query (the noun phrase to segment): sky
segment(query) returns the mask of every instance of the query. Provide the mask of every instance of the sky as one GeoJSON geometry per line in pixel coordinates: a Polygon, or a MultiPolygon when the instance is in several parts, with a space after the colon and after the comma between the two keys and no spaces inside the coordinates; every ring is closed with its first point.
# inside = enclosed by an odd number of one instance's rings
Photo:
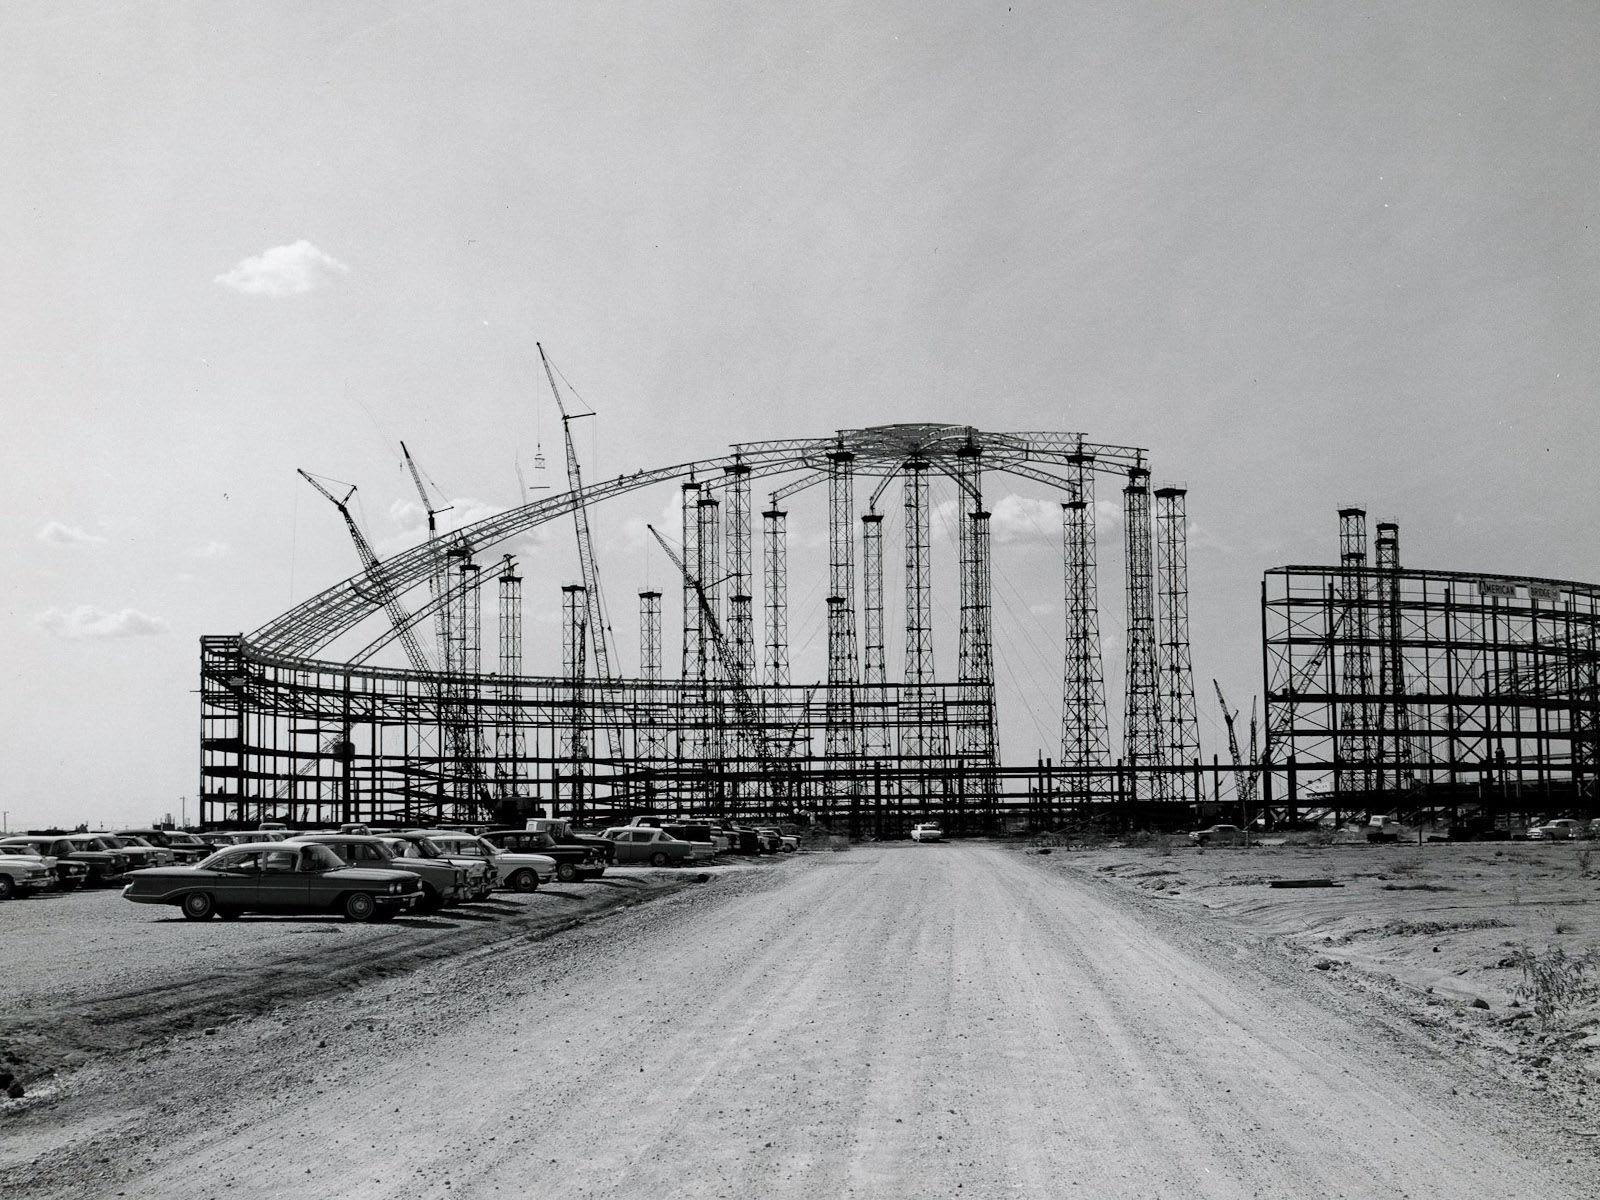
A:
{"type": "MultiPolygon", "coordinates": [[[[1075,432],[1151,450],[1155,482],[1187,485],[1195,668],[1205,752],[1222,751],[1211,677],[1243,708],[1260,689],[1258,585],[1266,567],[1333,559],[1341,504],[1400,522],[1403,559],[1418,566],[1600,580],[1595,470],[1600,331],[1600,10],[1590,4],[927,4],[85,3],[57,0],[0,10],[0,406],[0,640],[0,817],[9,827],[149,820],[194,809],[198,764],[198,637],[252,629],[358,566],[338,517],[294,469],[358,484],[356,513],[383,554],[411,545],[422,529],[397,444],[403,437],[460,520],[517,504],[520,483],[560,485],[558,426],[537,368],[536,338],[596,415],[578,439],[591,478],[720,453],[729,443],[912,420],[1075,432]]],[[[1060,509],[1037,487],[994,480],[996,645],[1007,758],[1027,761],[1059,735],[1060,509]]],[[[635,663],[634,591],[669,578],[641,529],[672,509],[665,489],[594,517],[622,666],[635,663]]],[[[522,539],[531,666],[557,662],[559,586],[577,576],[568,524],[522,539]]],[[[824,517],[794,504],[796,542],[796,678],[820,676],[820,614],[800,611],[824,517]]],[[[1101,549],[1108,678],[1120,677],[1121,553],[1112,502],[1101,549]]],[[[899,653],[891,566],[890,670],[899,653]]]]}

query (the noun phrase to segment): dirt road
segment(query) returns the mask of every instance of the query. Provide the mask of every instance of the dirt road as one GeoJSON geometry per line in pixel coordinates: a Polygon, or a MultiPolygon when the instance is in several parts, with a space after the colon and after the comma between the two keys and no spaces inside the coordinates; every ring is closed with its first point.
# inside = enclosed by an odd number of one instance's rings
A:
{"type": "Polygon", "coordinates": [[[1317,981],[1288,978],[1260,953],[1056,873],[999,846],[899,846],[824,855],[685,891],[541,941],[430,968],[409,986],[392,981],[178,1039],[138,1063],[76,1073],[56,1097],[11,1123],[0,1162],[10,1195],[276,1198],[280,1196],[1173,1197],[1555,1197],[1593,1195],[1597,1165],[1591,1147],[1516,1132],[1520,1113],[1438,1052],[1319,993],[1317,981]]]}

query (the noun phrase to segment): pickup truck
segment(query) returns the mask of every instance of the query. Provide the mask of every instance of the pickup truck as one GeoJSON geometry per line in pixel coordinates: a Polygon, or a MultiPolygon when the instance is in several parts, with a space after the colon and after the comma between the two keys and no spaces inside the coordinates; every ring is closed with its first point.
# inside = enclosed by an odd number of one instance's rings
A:
{"type": "Polygon", "coordinates": [[[556,878],[564,883],[603,876],[607,863],[607,856],[603,851],[584,842],[560,842],[548,831],[503,829],[487,831],[481,837],[503,851],[544,855],[556,861],[556,878]]]}
{"type": "Polygon", "coordinates": [[[528,818],[525,823],[525,831],[548,833],[557,845],[574,845],[587,847],[598,852],[607,864],[615,863],[615,847],[613,843],[602,837],[580,833],[574,830],[568,820],[559,818],[528,818]]]}

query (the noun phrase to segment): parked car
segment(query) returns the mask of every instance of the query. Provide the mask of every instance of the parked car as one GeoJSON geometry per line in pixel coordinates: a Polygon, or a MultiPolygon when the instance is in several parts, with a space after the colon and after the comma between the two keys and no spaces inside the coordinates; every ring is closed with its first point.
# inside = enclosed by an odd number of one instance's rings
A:
{"type": "Polygon", "coordinates": [[[16,855],[2,855],[0,859],[0,901],[28,895],[51,888],[56,882],[56,873],[37,857],[16,855]]]}
{"type": "Polygon", "coordinates": [[[170,851],[175,862],[195,862],[208,857],[217,848],[194,836],[180,831],[169,831],[152,829],[121,830],[115,835],[119,838],[132,838],[147,844],[170,851]]]}
{"type": "Polygon", "coordinates": [[[80,845],[77,838],[84,835],[63,836],[55,835],[14,835],[0,841],[0,847],[20,847],[24,852],[79,864],[85,869],[84,882],[90,884],[120,882],[127,868],[127,859],[118,852],[80,845]]]}
{"type": "Polygon", "coordinates": [[[453,863],[466,873],[466,891],[468,900],[480,900],[492,893],[498,873],[492,862],[478,857],[451,858],[435,843],[425,835],[413,833],[391,833],[381,838],[395,850],[397,857],[408,858],[436,859],[453,863]]]}
{"type": "Polygon", "coordinates": [[[422,885],[423,896],[418,903],[419,910],[431,911],[463,901],[466,897],[467,871],[444,858],[402,857],[380,837],[348,834],[301,834],[281,845],[314,844],[326,846],[348,865],[363,868],[402,870],[417,876],[422,885]]]}
{"type": "Polygon", "coordinates": [[[71,857],[59,857],[45,853],[32,846],[0,843],[0,855],[36,861],[54,873],[54,890],[65,892],[77,889],[87,880],[89,873],[88,865],[71,857]]]}
{"type": "Polygon", "coordinates": [[[519,892],[531,892],[556,877],[557,865],[555,860],[543,854],[503,851],[478,835],[446,831],[407,831],[426,833],[449,858],[474,858],[490,863],[495,868],[499,885],[519,892]]]}
{"type": "Polygon", "coordinates": [[[608,828],[602,835],[616,846],[616,861],[620,864],[648,862],[651,866],[684,865],[692,860],[692,849],[689,843],[674,837],[662,829],[629,826],[608,828]]]}
{"type": "Polygon", "coordinates": [[[1199,845],[1215,844],[1248,845],[1248,837],[1244,830],[1232,824],[1215,824],[1204,829],[1191,831],[1189,835],[1191,841],[1199,845]]]}
{"type": "Polygon", "coordinates": [[[1560,818],[1532,827],[1528,832],[1528,837],[1532,840],[1568,840],[1584,837],[1585,831],[1583,823],[1571,818],[1560,818]]]}
{"type": "Polygon", "coordinates": [[[921,823],[913,826],[910,835],[911,839],[916,842],[940,842],[944,840],[942,828],[934,823],[921,823]]]}
{"type": "Polygon", "coordinates": [[[137,836],[125,836],[97,830],[94,835],[101,838],[126,855],[133,868],[170,865],[177,861],[173,852],[164,848],[155,846],[137,836]]]}
{"type": "Polygon", "coordinates": [[[659,827],[671,836],[688,843],[691,848],[691,859],[695,861],[710,861],[718,854],[718,846],[710,825],[702,823],[670,823],[659,827]]]}
{"type": "Polygon", "coordinates": [[[761,840],[754,829],[735,825],[731,823],[724,823],[722,829],[729,839],[728,853],[755,856],[759,856],[762,852],[761,840]]]}
{"type": "Polygon", "coordinates": [[[276,843],[225,848],[199,864],[145,869],[132,872],[122,895],[132,902],[180,906],[185,919],[200,921],[215,916],[230,920],[246,912],[335,912],[354,922],[386,921],[414,906],[422,898],[422,884],[415,874],[389,868],[350,868],[329,847],[313,843],[276,843]]]}
{"type": "Polygon", "coordinates": [[[770,827],[757,829],[758,834],[775,840],[777,845],[777,852],[790,853],[798,851],[799,845],[799,838],[795,835],[786,835],[776,828],[770,827]]]}
{"type": "Polygon", "coordinates": [[[614,861],[612,843],[599,835],[582,832],[573,827],[569,821],[563,818],[529,818],[524,826],[528,831],[548,833],[558,845],[575,845],[587,846],[599,852],[608,864],[614,861]]]}
{"type": "Polygon", "coordinates": [[[502,851],[534,854],[549,857],[556,862],[556,878],[562,882],[572,882],[603,876],[608,858],[602,851],[587,844],[577,843],[559,844],[549,833],[535,830],[505,829],[485,832],[482,838],[502,851]]]}
{"type": "MultiPolygon", "coordinates": [[[[81,851],[109,857],[115,864],[113,870],[101,876],[101,881],[110,882],[115,881],[119,882],[126,872],[142,864],[124,848],[104,836],[93,834],[70,834],[65,838],[81,851]]],[[[94,881],[93,868],[91,864],[91,881],[94,881]]]]}

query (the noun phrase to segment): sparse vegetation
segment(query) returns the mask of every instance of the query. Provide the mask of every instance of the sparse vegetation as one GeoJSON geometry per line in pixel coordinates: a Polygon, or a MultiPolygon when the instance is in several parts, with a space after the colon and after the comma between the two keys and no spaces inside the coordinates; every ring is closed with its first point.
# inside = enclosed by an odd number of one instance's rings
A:
{"type": "Polygon", "coordinates": [[[1593,949],[1572,955],[1560,946],[1549,946],[1541,953],[1524,944],[1515,947],[1510,957],[1513,965],[1522,972],[1522,980],[1512,992],[1518,1000],[1530,1001],[1535,1015],[1542,1025],[1548,1026],[1569,1008],[1600,1000],[1600,978],[1596,978],[1596,968],[1600,966],[1600,955],[1593,949]]]}

